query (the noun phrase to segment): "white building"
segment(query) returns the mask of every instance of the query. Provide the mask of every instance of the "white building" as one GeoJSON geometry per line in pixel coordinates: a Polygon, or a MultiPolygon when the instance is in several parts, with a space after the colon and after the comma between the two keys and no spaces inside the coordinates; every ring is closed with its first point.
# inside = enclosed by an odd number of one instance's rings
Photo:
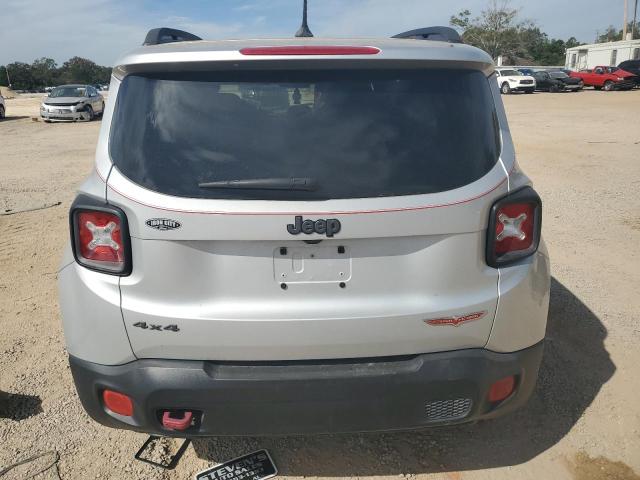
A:
{"type": "Polygon", "coordinates": [[[590,69],[599,66],[617,66],[622,62],[628,60],[640,60],[640,39],[585,45],[567,49],[566,54],[565,68],[573,70],[590,69]]]}

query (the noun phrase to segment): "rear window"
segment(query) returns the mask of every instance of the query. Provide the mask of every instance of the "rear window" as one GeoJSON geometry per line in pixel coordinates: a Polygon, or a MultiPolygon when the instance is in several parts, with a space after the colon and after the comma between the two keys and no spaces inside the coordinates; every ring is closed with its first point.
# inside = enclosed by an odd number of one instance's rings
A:
{"type": "Polygon", "coordinates": [[[181,197],[227,199],[310,200],[381,197],[433,193],[457,188],[481,178],[496,164],[499,152],[495,110],[487,78],[479,71],[430,70],[363,70],[175,73],[126,76],[120,87],[111,132],[110,153],[115,166],[132,181],[154,191],[181,197]]]}

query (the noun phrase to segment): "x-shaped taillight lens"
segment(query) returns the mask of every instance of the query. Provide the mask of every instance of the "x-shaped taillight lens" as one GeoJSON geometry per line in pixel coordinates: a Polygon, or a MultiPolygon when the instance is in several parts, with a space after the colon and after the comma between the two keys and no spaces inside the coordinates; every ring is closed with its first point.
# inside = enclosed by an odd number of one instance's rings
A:
{"type": "Polygon", "coordinates": [[[500,213],[498,216],[499,228],[498,226],[499,232],[496,236],[496,240],[499,242],[507,238],[515,238],[522,241],[526,239],[527,235],[523,230],[523,224],[528,217],[526,213],[522,213],[513,219],[504,213],[500,213]]]}
{"type": "Polygon", "coordinates": [[[495,253],[500,254],[521,250],[526,250],[531,246],[533,239],[533,215],[534,205],[526,203],[521,204],[512,204],[501,207],[498,211],[495,232],[495,253]]]}
{"type": "Polygon", "coordinates": [[[86,266],[111,272],[118,273],[124,268],[125,258],[125,251],[123,243],[120,216],[111,213],[100,211],[80,211],[75,214],[75,224],[77,238],[76,251],[79,261],[86,266]]]}
{"type": "Polygon", "coordinates": [[[512,263],[533,253],[537,250],[540,237],[541,217],[541,202],[539,196],[529,186],[497,201],[492,208],[487,243],[487,263],[491,266],[496,267],[512,263]]]}
{"type": "Polygon", "coordinates": [[[90,250],[94,250],[99,247],[109,247],[114,251],[118,251],[121,247],[115,239],[114,241],[113,235],[119,229],[115,221],[111,221],[104,226],[98,226],[90,221],[86,221],[85,226],[92,234],[92,240],[86,245],[90,250]]]}

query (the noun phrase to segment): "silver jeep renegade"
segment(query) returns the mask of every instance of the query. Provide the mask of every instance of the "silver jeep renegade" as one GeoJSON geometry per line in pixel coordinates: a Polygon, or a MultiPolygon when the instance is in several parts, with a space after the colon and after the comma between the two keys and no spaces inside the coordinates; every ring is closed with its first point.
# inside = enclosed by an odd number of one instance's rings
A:
{"type": "Polygon", "coordinates": [[[71,240],[59,273],[60,301],[72,372],[80,398],[89,415],[104,425],[172,436],[248,435],[398,430],[492,418],[521,406],[533,391],[542,354],[550,289],[549,260],[541,236],[541,201],[518,166],[491,58],[481,50],[462,44],[454,30],[436,27],[407,32],[390,39],[334,39],[300,38],[282,40],[204,41],[181,30],[157,29],[149,32],[145,45],[123,57],[114,69],[96,153],[95,170],[81,187],[70,213],[71,240]]]}

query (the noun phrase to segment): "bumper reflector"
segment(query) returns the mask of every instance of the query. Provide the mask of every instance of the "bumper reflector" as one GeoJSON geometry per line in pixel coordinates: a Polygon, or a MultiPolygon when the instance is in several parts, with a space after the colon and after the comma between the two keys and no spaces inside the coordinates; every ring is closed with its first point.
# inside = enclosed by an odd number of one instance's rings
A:
{"type": "Polygon", "coordinates": [[[130,417],[133,415],[133,404],[131,398],[124,394],[109,390],[104,390],[102,395],[104,404],[110,411],[119,415],[130,417]]]}
{"type": "Polygon", "coordinates": [[[513,392],[515,388],[515,376],[510,376],[499,380],[493,383],[489,389],[488,398],[489,402],[498,402],[503,400],[510,396],[513,392]]]}

